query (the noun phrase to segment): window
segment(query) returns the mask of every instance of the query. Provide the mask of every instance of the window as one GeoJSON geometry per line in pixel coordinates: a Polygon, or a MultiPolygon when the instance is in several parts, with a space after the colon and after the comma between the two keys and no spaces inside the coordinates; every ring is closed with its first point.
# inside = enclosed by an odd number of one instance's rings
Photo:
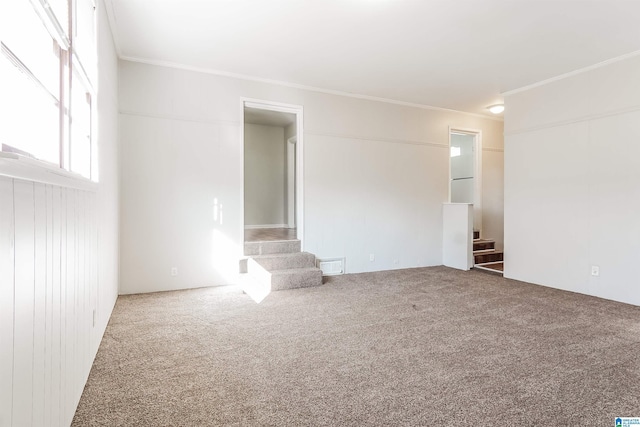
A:
{"type": "Polygon", "coordinates": [[[1,47],[0,62],[0,94],[0,140],[3,151],[14,152],[50,163],[88,178],[92,178],[92,164],[94,145],[92,138],[93,82],[96,68],[94,26],[95,7],[92,0],[2,0],[3,4],[0,40],[1,47]]]}

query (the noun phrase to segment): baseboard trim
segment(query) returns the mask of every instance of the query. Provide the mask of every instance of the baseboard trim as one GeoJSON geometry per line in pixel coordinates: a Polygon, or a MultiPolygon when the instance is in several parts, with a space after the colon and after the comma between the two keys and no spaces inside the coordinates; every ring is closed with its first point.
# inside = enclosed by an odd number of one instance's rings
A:
{"type": "Polygon", "coordinates": [[[262,225],[245,225],[244,229],[263,229],[282,228],[292,228],[287,225],[289,224],[264,224],[262,225]]]}

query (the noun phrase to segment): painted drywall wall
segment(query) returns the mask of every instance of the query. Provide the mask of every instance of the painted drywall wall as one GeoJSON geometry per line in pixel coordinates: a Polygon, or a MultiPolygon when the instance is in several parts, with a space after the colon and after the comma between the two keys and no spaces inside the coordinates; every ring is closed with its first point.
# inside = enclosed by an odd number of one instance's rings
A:
{"type": "Polygon", "coordinates": [[[482,159],[482,237],[496,240],[495,247],[501,251],[504,247],[504,226],[503,222],[504,212],[504,153],[502,148],[498,148],[483,146],[482,159]]]}
{"type": "Polygon", "coordinates": [[[101,0],[97,5],[97,36],[100,72],[97,83],[97,145],[99,152],[100,183],[96,191],[85,191],[0,176],[0,426],[66,426],[70,425],[117,296],[118,282],[118,229],[117,124],[117,58],[101,0]]]}
{"type": "MultiPolygon", "coordinates": [[[[460,113],[385,103],[127,61],[120,61],[120,132],[122,152],[121,293],[133,293],[231,283],[237,273],[237,258],[242,254],[243,212],[243,171],[241,97],[304,106],[303,154],[304,158],[304,247],[321,258],[345,256],[347,273],[442,264],[442,203],[448,199],[448,126],[482,129],[484,147],[498,154],[502,149],[503,122],[460,113]],[[223,219],[213,214],[222,204],[223,219]],[[169,275],[172,266],[178,267],[178,276],[169,275]]],[[[501,193],[502,189],[486,188],[485,195],[502,209],[501,201],[493,199],[492,191],[501,193]]]]}
{"type": "Polygon", "coordinates": [[[245,197],[245,226],[284,226],[287,222],[286,197],[286,144],[284,127],[249,124],[244,125],[244,140],[245,144],[244,153],[245,177],[244,185],[245,197]]]}
{"type": "Polygon", "coordinates": [[[628,59],[506,97],[505,204],[505,276],[538,284],[640,305],[640,291],[637,286],[637,261],[640,257],[640,223],[637,219],[640,208],[640,88],[637,77],[640,73],[640,56],[628,59]],[[591,266],[599,266],[599,276],[591,276],[591,266]]]}

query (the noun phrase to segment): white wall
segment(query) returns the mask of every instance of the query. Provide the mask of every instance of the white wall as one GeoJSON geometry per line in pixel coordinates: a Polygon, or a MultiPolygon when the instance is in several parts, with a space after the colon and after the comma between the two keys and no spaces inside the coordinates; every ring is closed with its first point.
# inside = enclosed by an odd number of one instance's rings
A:
{"type": "MultiPolygon", "coordinates": [[[[484,147],[501,159],[503,122],[459,113],[376,102],[182,70],[120,61],[120,106],[122,151],[122,260],[121,293],[132,293],[230,283],[233,264],[242,251],[242,184],[241,96],[304,106],[304,182],[305,248],[320,257],[346,257],[347,272],[356,272],[442,264],[442,204],[448,197],[448,127],[453,126],[482,129],[484,147]],[[224,220],[214,219],[211,214],[216,199],[224,208],[224,220]],[[181,273],[176,277],[170,277],[170,266],[177,266],[181,273]],[[375,254],[375,262],[368,261],[371,253],[375,254]]],[[[501,210],[501,202],[495,194],[503,190],[485,188],[485,197],[501,210]]],[[[490,165],[500,167],[501,161],[491,161],[490,165]]]]}
{"type": "Polygon", "coordinates": [[[96,191],[85,191],[0,176],[0,426],[65,426],[70,424],[117,296],[118,259],[117,110],[117,61],[102,2],[98,2],[98,39],[100,56],[97,103],[98,129],[97,142],[100,153],[101,181],[96,191]],[[97,312],[93,326],[93,310],[97,312]]]}
{"type": "Polygon", "coordinates": [[[284,127],[249,124],[245,124],[244,133],[245,149],[244,153],[245,179],[244,185],[245,193],[245,226],[250,225],[256,226],[263,225],[278,225],[282,226],[287,223],[286,196],[286,144],[284,127]]]}
{"type": "Polygon", "coordinates": [[[637,264],[640,256],[640,138],[640,56],[625,60],[506,97],[505,234],[505,277],[640,305],[640,290],[637,286],[637,264]],[[590,272],[593,265],[600,267],[600,275],[594,278],[590,272]]]}

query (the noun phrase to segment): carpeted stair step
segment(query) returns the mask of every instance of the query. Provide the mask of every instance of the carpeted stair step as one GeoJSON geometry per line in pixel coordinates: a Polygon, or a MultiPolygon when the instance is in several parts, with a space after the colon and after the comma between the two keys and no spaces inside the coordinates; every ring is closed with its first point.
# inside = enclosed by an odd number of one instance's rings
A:
{"type": "Polygon", "coordinates": [[[474,264],[481,264],[485,263],[503,261],[503,251],[491,250],[493,251],[474,251],[474,264]]]}
{"type": "Polygon", "coordinates": [[[473,232],[473,239],[475,240],[480,238],[480,232],[475,230],[473,232]]]}
{"type": "Polygon", "coordinates": [[[245,242],[244,247],[244,254],[248,256],[284,253],[293,253],[301,251],[301,245],[300,240],[294,239],[296,240],[266,241],[259,241],[245,242]]]}
{"type": "Polygon", "coordinates": [[[296,252],[292,253],[273,254],[252,256],[253,259],[265,269],[269,271],[299,268],[315,267],[315,255],[308,252],[296,252]]]}
{"type": "Polygon", "coordinates": [[[473,241],[473,251],[484,250],[494,250],[495,248],[495,241],[491,239],[477,239],[473,241]]]}
{"type": "Polygon", "coordinates": [[[253,258],[247,259],[247,274],[256,281],[264,285],[269,287],[271,291],[290,289],[322,285],[322,272],[319,268],[311,267],[292,268],[269,270],[266,269],[253,258]]]}
{"type": "Polygon", "coordinates": [[[302,268],[279,270],[271,271],[271,287],[272,291],[317,286],[322,285],[322,272],[319,268],[311,267],[306,268],[302,268]]]}

